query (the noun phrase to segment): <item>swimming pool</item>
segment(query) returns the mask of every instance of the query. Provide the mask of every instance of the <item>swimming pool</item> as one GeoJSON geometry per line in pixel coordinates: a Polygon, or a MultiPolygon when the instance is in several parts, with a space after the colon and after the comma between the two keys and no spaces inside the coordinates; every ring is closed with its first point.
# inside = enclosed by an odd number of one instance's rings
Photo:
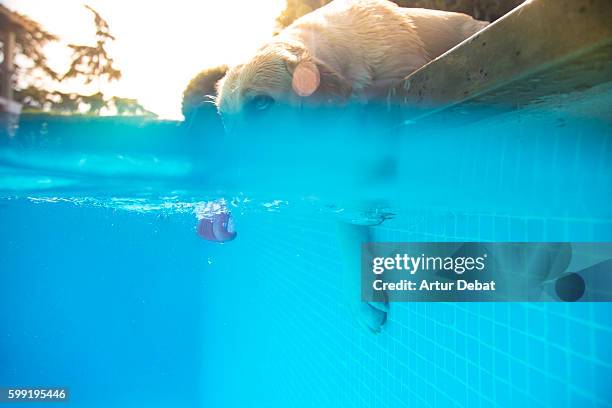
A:
{"type": "MultiPolygon", "coordinates": [[[[71,392],[69,405],[77,407],[287,407],[471,407],[486,406],[599,407],[612,405],[609,381],[612,376],[612,306],[608,303],[394,303],[381,334],[368,333],[353,322],[341,296],[341,263],[334,224],[339,219],[358,221],[387,218],[371,230],[375,241],[563,241],[612,242],[612,123],[608,115],[585,114],[591,101],[564,95],[561,99],[525,109],[482,114],[474,111],[441,115],[425,124],[407,122],[394,129],[377,126],[377,139],[362,137],[367,125],[343,126],[330,139],[313,132],[300,139],[275,139],[263,134],[253,143],[225,145],[214,137],[194,138],[184,125],[173,123],[119,123],[117,119],[101,119],[90,124],[24,118],[15,141],[1,149],[0,252],[0,383],[8,386],[65,385],[71,392]],[[195,232],[198,208],[216,199],[231,210],[239,235],[225,245],[204,241],[195,232]],[[365,167],[368,171],[356,181],[349,177],[365,167]]],[[[604,89],[597,103],[608,107],[611,93],[604,89]]]]}

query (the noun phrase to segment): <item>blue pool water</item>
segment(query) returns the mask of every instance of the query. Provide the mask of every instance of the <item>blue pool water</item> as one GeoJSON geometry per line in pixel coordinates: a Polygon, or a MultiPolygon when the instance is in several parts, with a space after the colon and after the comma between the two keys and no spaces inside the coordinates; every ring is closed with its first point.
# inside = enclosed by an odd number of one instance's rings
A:
{"type": "Polygon", "coordinates": [[[3,146],[0,157],[0,386],[67,386],[71,392],[69,406],[80,407],[555,407],[603,407],[612,405],[612,304],[603,303],[394,303],[382,332],[376,336],[355,324],[342,297],[341,259],[336,238],[336,221],[389,218],[370,230],[375,241],[612,241],[612,121],[554,105],[461,121],[454,117],[441,117],[425,125],[407,123],[391,131],[383,126],[376,142],[363,138],[357,126],[328,140],[313,132],[305,139],[277,139],[263,134],[253,143],[224,146],[215,137],[205,143],[184,134],[181,125],[131,126],[109,129],[99,125],[47,125],[44,138],[36,121],[21,142],[3,146]],[[236,220],[238,238],[223,245],[202,240],[195,232],[197,207],[222,198],[236,220]]]}

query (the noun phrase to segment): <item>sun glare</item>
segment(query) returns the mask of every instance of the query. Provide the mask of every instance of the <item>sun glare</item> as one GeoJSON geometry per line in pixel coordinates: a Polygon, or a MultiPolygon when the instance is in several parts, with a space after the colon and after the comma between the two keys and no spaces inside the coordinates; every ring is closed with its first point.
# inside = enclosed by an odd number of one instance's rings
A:
{"type": "MultiPolygon", "coordinates": [[[[83,6],[88,4],[98,11],[109,23],[111,32],[116,38],[110,49],[117,65],[122,70],[122,80],[101,86],[105,94],[139,99],[140,103],[163,118],[181,118],[180,108],[182,93],[189,80],[202,69],[221,64],[234,64],[247,56],[271,36],[275,26],[275,19],[284,7],[286,0],[217,0],[178,0],[171,2],[142,2],[119,0],[92,0],[85,2],[78,0],[7,0],[2,3],[13,10],[31,17],[49,31],[60,37],[60,43],[46,47],[50,65],[60,71],[67,68],[69,54],[64,45],[71,43],[93,43],[94,31],[92,16],[83,6]]],[[[63,91],[95,92],[93,85],[86,87],[75,82],[70,82],[61,86],[63,91]]]]}

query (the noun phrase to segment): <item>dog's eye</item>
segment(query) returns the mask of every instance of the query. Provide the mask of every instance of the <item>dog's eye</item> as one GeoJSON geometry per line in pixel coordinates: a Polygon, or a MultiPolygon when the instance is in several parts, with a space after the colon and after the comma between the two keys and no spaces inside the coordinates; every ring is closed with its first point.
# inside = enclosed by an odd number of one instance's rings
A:
{"type": "Polygon", "coordinates": [[[267,95],[257,95],[249,101],[248,106],[253,111],[263,111],[271,107],[275,102],[273,98],[267,95]]]}

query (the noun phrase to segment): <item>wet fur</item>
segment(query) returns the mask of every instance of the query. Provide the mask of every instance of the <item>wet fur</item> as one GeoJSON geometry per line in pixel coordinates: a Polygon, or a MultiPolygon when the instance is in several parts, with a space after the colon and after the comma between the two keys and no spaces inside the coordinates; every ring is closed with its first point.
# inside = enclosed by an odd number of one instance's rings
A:
{"type": "Polygon", "coordinates": [[[220,113],[224,116],[239,115],[245,103],[256,95],[265,94],[290,106],[298,106],[305,103],[317,104],[331,104],[344,103],[350,99],[367,100],[382,96],[390,86],[486,26],[486,22],[476,20],[464,14],[413,8],[402,8],[387,0],[335,0],[327,5],[298,19],[263,47],[248,61],[231,69],[219,84],[217,103],[220,113]],[[320,85],[315,93],[307,97],[300,97],[291,88],[293,69],[304,60],[315,64],[320,73],[320,85]]]}

